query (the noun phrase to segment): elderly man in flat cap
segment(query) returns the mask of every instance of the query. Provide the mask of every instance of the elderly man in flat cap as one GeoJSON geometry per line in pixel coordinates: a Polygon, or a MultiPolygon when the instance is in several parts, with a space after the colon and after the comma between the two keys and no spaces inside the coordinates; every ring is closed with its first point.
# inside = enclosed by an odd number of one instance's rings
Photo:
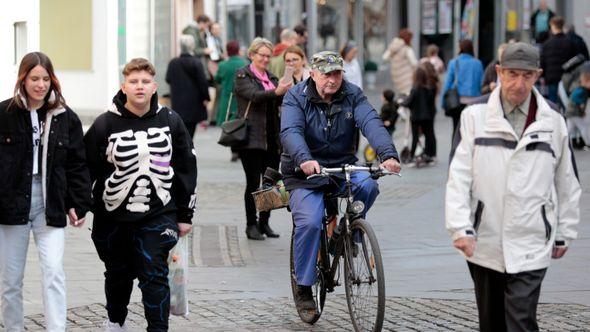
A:
{"type": "MultiPolygon", "coordinates": [[[[392,141],[379,116],[359,87],[343,79],[343,60],[339,53],[326,51],[315,54],[312,58],[310,78],[291,88],[283,99],[281,119],[281,142],[284,150],[281,159],[281,170],[285,177],[284,182],[290,193],[290,207],[295,225],[294,246],[295,271],[298,287],[297,306],[298,310],[312,311],[316,309],[312,294],[311,286],[316,282],[316,265],[324,212],[323,194],[330,181],[325,178],[314,178],[309,180],[295,175],[295,169],[299,168],[307,175],[318,173],[321,167],[335,167],[356,162],[356,147],[359,128],[381,159],[381,167],[393,172],[399,172],[400,168],[398,155],[392,141]]],[[[377,182],[369,178],[368,172],[352,173],[355,200],[363,201],[368,210],[379,193],[377,182]]]]}
{"type": "Polygon", "coordinates": [[[530,44],[514,43],[507,46],[496,69],[501,84],[492,93],[487,103],[467,107],[461,116],[460,129],[454,140],[446,193],[446,227],[452,236],[453,244],[465,257],[474,283],[481,331],[538,331],[536,312],[542,282],[551,259],[562,257],[577,234],[575,227],[579,220],[579,200],[581,192],[569,143],[566,125],[562,116],[551,108],[533,85],[541,74],[538,51],[530,44]]]}

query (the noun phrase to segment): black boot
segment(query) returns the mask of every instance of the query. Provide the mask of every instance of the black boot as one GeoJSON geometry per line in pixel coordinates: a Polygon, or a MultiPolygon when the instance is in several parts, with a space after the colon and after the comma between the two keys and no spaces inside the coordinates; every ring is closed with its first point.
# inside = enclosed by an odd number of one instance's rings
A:
{"type": "Polygon", "coordinates": [[[311,310],[315,310],[316,306],[315,302],[313,298],[312,290],[310,286],[297,285],[297,289],[296,306],[298,310],[308,311],[311,310]]]}
{"type": "Polygon", "coordinates": [[[246,234],[248,239],[257,240],[265,240],[264,236],[260,233],[257,226],[255,225],[248,225],[246,229],[246,234]]]}
{"type": "Polygon", "coordinates": [[[280,235],[276,233],[271,229],[269,225],[268,220],[260,220],[258,225],[260,233],[265,235],[270,238],[278,238],[281,236],[280,235]]]}

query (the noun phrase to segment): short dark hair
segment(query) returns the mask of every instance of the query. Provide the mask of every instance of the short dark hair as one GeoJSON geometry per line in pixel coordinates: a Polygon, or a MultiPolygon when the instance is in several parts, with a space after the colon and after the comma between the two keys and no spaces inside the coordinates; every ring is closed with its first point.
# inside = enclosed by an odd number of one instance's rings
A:
{"type": "Polygon", "coordinates": [[[469,54],[473,56],[474,54],[474,48],[473,43],[471,40],[467,39],[464,39],[460,41],[459,46],[459,53],[462,54],[469,54]]]}
{"type": "Polygon", "coordinates": [[[565,22],[563,18],[560,16],[554,16],[554,17],[550,19],[550,25],[551,25],[560,30],[562,30],[564,26],[565,22]]]}
{"type": "Polygon", "coordinates": [[[306,26],[302,24],[297,24],[293,29],[299,36],[303,36],[307,31],[307,30],[306,26]]]}
{"type": "Polygon", "coordinates": [[[230,56],[238,55],[239,53],[240,48],[239,43],[237,40],[232,40],[227,43],[226,48],[229,57],[230,56]]]}
{"type": "Polygon", "coordinates": [[[385,100],[389,102],[393,102],[394,96],[395,95],[393,90],[389,89],[387,89],[383,91],[383,96],[385,100]]]}
{"type": "Polygon", "coordinates": [[[209,17],[207,15],[201,14],[202,15],[198,15],[196,20],[198,24],[199,23],[210,23],[211,21],[209,17]]]}

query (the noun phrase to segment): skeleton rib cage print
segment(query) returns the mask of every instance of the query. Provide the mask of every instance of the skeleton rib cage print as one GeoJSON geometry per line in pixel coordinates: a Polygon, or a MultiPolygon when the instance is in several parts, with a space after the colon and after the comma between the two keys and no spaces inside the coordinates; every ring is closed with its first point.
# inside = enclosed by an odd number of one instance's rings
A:
{"type": "Polygon", "coordinates": [[[108,145],[106,150],[107,160],[115,166],[116,170],[105,182],[105,189],[103,193],[103,200],[107,211],[113,211],[123,204],[129,212],[145,212],[149,210],[152,192],[152,187],[156,190],[156,194],[164,206],[170,201],[171,197],[170,193],[174,172],[171,166],[172,145],[169,127],[157,128],[153,127],[143,131],[128,130],[110,135],[108,139],[108,145]]]}

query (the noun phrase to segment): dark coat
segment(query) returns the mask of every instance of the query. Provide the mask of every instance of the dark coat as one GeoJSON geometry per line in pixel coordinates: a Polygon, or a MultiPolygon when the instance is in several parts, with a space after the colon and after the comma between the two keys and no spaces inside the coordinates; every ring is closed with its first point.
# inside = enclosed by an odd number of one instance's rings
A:
{"type": "MultiPolygon", "coordinates": [[[[77,115],[69,107],[47,110],[43,135],[39,165],[45,186],[45,212],[47,225],[55,227],[66,227],[66,215],[70,208],[74,208],[78,217],[82,219],[91,206],[91,189],[89,172],[86,164],[82,125],[77,115]]],[[[31,204],[31,198],[33,162],[32,150],[33,146],[31,120],[29,111],[10,104],[11,98],[0,103],[0,225],[27,225],[31,204]]]]}
{"type": "Polygon", "coordinates": [[[375,150],[382,161],[392,158],[399,159],[390,134],[385,129],[379,116],[359,87],[344,80],[341,89],[334,95],[331,103],[326,103],[319,97],[313,80],[310,78],[290,89],[283,100],[281,119],[281,141],[285,152],[281,155],[281,170],[285,177],[284,181],[288,190],[299,188],[315,188],[329,183],[327,178],[317,178],[310,180],[301,179],[295,176],[294,171],[296,167],[309,160],[315,160],[321,165],[327,167],[336,167],[345,164],[353,164],[357,162],[356,154],[358,133],[359,129],[375,150]]]}
{"type": "Polygon", "coordinates": [[[531,15],[530,20],[530,29],[532,36],[532,38],[536,40],[536,42],[541,44],[545,41],[546,41],[549,35],[549,33],[550,27],[549,22],[555,15],[555,13],[549,9],[547,9],[549,13],[548,18],[548,31],[545,31],[537,33],[536,28],[536,17],[539,13],[541,9],[538,9],[531,15]]]}
{"type": "Polygon", "coordinates": [[[542,75],[545,79],[545,84],[556,84],[560,81],[563,74],[562,65],[573,57],[577,55],[577,49],[575,44],[570,40],[563,33],[559,33],[550,37],[542,46],[540,60],[543,71],[542,75]]]}
{"type": "Polygon", "coordinates": [[[409,108],[411,112],[411,121],[415,121],[434,120],[435,115],[436,111],[435,101],[436,93],[436,88],[413,87],[410,94],[406,100],[400,104],[409,108]]]}
{"type": "Polygon", "coordinates": [[[585,60],[589,60],[590,58],[589,52],[586,44],[584,40],[581,36],[577,34],[573,31],[569,31],[566,35],[566,37],[572,41],[576,46],[577,52],[577,54],[582,54],[585,58],[585,60]]]}
{"type": "MultiPolygon", "coordinates": [[[[248,144],[236,149],[261,149],[266,151],[280,153],[279,130],[280,130],[279,109],[283,97],[275,94],[274,90],[265,91],[262,84],[251,71],[248,65],[237,71],[234,86],[234,95],[238,104],[238,117],[243,118],[248,107],[249,102],[251,102],[248,114],[249,136],[248,144]]],[[[278,87],[278,79],[271,72],[267,71],[268,78],[278,87]]]]}
{"type": "Polygon", "coordinates": [[[208,89],[208,85],[203,67],[198,59],[187,53],[183,53],[178,57],[171,60],[168,66],[166,76],[166,82],[170,85],[171,107],[180,115],[184,122],[191,123],[197,123],[207,119],[207,110],[203,103],[206,100],[210,100],[208,89]]]}
{"type": "Polygon", "coordinates": [[[484,76],[481,89],[481,93],[484,94],[490,93],[491,91],[489,86],[491,82],[496,82],[498,78],[497,75],[496,68],[495,66],[499,64],[499,60],[495,60],[491,62],[490,62],[485,69],[484,74],[484,76]]]}

